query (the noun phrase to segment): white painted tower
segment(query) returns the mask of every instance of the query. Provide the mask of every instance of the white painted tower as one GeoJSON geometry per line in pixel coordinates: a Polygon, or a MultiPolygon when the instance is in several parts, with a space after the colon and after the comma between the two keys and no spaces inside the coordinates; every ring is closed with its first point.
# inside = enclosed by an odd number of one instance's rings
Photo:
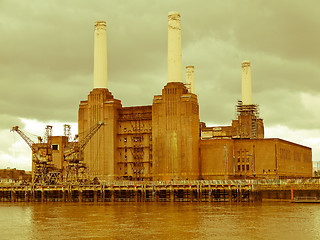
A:
{"type": "Polygon", "coordinates": [[[106,22],[104,21],[97,21],[96,23],[95,21],[94,42],[94,88],[108,88],[107,79],[107,41],[106,22]]]}
{"type": "Polygon", "coordinates": [[[186,69],[186,85],[189,92],[190,93],[196,94],[195,93],[195,84],[194,80],[195,82],[194,71],[194,66],[187,66],[186,69]]]}
{"type": "Polygon", "coordinates": [[[177,12],[169,12],[168,17],[168,82],[182,82],[182,60],[181,39],[181,25],[180,14],[177,12]]]}
{"type": "Polygon", "coordinates": [[[242,64],[242,104],[245,105],[252,105],[252,89],[251,74],[251,70],[250,61],[243,61],[242,64]]]}

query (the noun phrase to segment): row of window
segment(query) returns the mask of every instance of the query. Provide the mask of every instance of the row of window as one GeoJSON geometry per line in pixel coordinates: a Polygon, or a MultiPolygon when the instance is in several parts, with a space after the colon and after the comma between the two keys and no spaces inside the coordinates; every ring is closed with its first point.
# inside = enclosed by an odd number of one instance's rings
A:
{"type": "Polygon", "coordinates": [[[285,149],[281,148],[280,149],[280,158],[285,160],[289,160],[291,159],[291,155],[290,150],[285,149]]]}
{"type": "Polygon", "coordinates": [[[239,150],[241,151],[237,151],[237,158],[238,162],[249,162],[251,157],[253,156],[250,154],[249,153],[247,150],[239,150]]]}
{"type": "MultiPolygon", "coordinates": [[[[291,152],[290,150],[281,148],[280,151],[280,158],[284,160],[291,160],[291,152]]],[[[296,161],[302,161],[303,158],[305,160],[303,161],[307,161],[307,157],[306,155],[302,155],[302,153],[298,152],[294,152],[293,155],[293,160],[296,161]]]]}
{"type": "Polygon", "coordinates": [[[249,171],[250,167],[249,168],[249,164],[245,165],[238,165],[238,171],[242,171],[240,170],[245,171],[249,171]]]}
{"type": "MultiPolygon", "coordinates": [[[[137,137],[133,137],[132,140],[134,142],[142,142],[144,140],[143,136],[135,136],[137,137]]],[[[123,138],[124,142],[127,142],[129,140],[127,139],[129,138],[125,137],[123,138]]],[[[152,136],[149,136],[149,140],[152,141],[152,136]]]]}
{"type": "Polygon", "coordinates": [[[127,130],[127,128],[124,128],[123,131],[125,133],[129,132],[128,133],[139,131],[137,132],[144,132],[142,131],[147,132],[148,132],[152,130],[152,127],[149,127],[149,129],[145,129],[141,127],[142,128],[134,127],[133,126],[132,130],[127,130]]]}

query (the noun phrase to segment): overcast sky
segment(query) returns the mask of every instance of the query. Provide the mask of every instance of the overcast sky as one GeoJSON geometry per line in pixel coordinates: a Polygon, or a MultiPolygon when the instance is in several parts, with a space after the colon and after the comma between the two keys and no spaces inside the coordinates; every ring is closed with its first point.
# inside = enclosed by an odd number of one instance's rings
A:
{"type": "Polygon", "coordinates": [[[75,135],[79,101],[86,100],[93,84],[93,41],[94,21],[103,20],[107,21],[108,49],[108,69],[109,89],[117,99],[122,101],[123,106],[151,105],[154,95],[161,94],[161,90],[167,81],[167,16],[169,11],[179,11],[181,15],[182,33],[182,50],[183,66],[195,65],[195,74],[196,90],[200,107],[200,119],[210,125],[230,125],[235,116],[235,105],[241,97],[241,61],[251,60],[253,89],[253,103],[259,104],[261,116],[264,120],[266,137],[284,138],[313,148],[313,160],[320,160],[319,146],[320,142],[320,32],[319,1],[299,1],[219,0],[195,1],[181,0],[169,1],[132,0],[128,1],[34,0],[24,1],[0,0],[0,168],[13,167],[31,170],[31,151],[16,133],[10,133],[9,128],[18,124],[24,131],[44,135],[45,124],[54,124],[54,134],[61,134],[63,130],[63,123],[71,123],[75,135]]]}

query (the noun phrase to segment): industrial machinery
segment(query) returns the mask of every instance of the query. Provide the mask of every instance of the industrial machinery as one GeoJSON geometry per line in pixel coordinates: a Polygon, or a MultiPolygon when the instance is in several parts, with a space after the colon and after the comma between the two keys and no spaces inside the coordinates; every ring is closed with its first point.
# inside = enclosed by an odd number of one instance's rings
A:
{"type": "Polygon", "coordinates": [[[65,179],[67,183],[80,183],[84,182],[88,180],[87,171],[86,164],[85,166],[83,152],[86,146],[90,140],[94,135],[101,127],[105,123],[103,122],[99,122],[99,123],[89,130],[89,132],[80,142],[76,142],[77,138],[77,135],[74,141],[69,143],[65,148],[64,155],[64,161],[66,161],[66,174],[65,179]]]}
{"type": "Polygon", "coordinates": [[[38,136],[39,143],[36,143],[29,138],[25,133],[20,130],[18,126],[13,127],[11,131],[16,132],[21,136],[32,150],[32,164],[33,168],[32,181],[33,184],[52,185],[59,184],[64,182],[71,183],[78,183],[85,182],[88,178],[83,156],[83,150],[95,133],[100,129],[104,122],[100,122],[89,130],[87,135],[79,142],[77,142],[77,136],[73,142],[67,141],[67,144],[62,148],[63,153],[64,167],[58,169],[53,163],[53,150],[51,144],[52,126],[47,126],[46,131],[45,142],[43,142],[42,138],[38,136]]]}
{"type": "MultiPolygon", "coordinates": [[[[32,166],[33,164],[32,183],[35,184],[56,184],[62,181],[62,170],[55,167],[52,161],[52,151],[51,146],[48,141],[48,134],[46,134],[46,142],[43,142],[41,137],[38,137],[39,143],[33,142],[25,133],[20,130],[18,126],[14,126],[10,131],[16,132],[20,135],[32,150],[32,166]]],[[[52,126],[47,126],[46,130],[52,129],[52,126]]]]}

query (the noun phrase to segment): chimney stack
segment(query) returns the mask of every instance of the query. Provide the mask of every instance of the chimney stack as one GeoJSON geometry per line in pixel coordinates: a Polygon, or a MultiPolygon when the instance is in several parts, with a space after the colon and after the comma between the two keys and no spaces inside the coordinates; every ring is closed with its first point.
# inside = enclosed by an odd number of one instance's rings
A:
{"type": "Polygon", "coordinates": [[[104,21],[97,21],[96,23],[95,21],[94,43],[94,88],[107,88],[107,41],[106,22],[104,21]]]}
{"type": "Polygon", "coordinates": [[[181,39],[181,27],[180,14],[177,12],[169,12],[168,17],[168,82],[182,82],[182,60],[181,39]]]}
{"type": "Polygon", "coordinates": [[[242,104],[245,105],[252,105],[252,93],[251,76],[251,72],[250,61],[243,61],[242,64],[242,104]]]}
{"type": "Polygon", "coordinates": [[[195,90],[194,79],[195,81],[194,72],[194,66],[187,66],[186,69],[186,85],[189,93],[191,93],[195,94],[195,90]]]}

